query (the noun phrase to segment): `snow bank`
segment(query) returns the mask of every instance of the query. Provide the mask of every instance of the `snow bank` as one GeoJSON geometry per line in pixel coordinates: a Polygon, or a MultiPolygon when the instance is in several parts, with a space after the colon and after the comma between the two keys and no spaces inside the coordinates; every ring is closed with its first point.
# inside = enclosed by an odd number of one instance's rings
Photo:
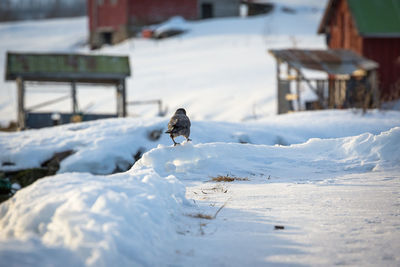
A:
{"type": "Polygon", "coordinates": [[[178,147],[165,147],[161,145],[147,153],[134,165],[132,169],[153,168],[160,176],[175,175],[181,179],[208,180],[210,176],[224,175],[228,174],[244,177],[252,177],[257,181],[260,177],[264,179],[270,176],[274,179],[283,179],[292,181],[317,179],[326,178],[333,174],[357,172],[363,172],[392,169],[400,167],[400,126],[377,135],[365,133],[359,136],[333,139],[311,139],[303,144],[287,146],[274,146],[228,143],[212,143],[195,145],[188,143],[178,147]]]}
{"type": "MultiPolygon", "coordinates": [[[[172,260],[177,253],[174,249],[181,240],[178,233],[180,223],[185,221],[183,216],[185,206],[188,202],[185,197],[185,188],[182,182],[200,182],[210,180],[210,176],[223,175],[230,175],[249,178],[247,184],[276,182],[311,183],[355,173],[366,173],[393,170],[393,174],[399,171],[400,161],[400,127],[396,127],[376,135],[367,133],[352,137],[324,139],[314,138],[304,143],[287,146],[246,144],[221,142],[194,144],[190,142],[174,147],[161,144],[145,154],[128,172],[107,176],[96,176],[86,173],[65,173],[39,180],[32,185],[21,190],[11,199],[0,205],[0,256],[8,261],[0,261],[0,266],[9,266],[9,261],[17,266],[24,264],[51,266],[60,263],[64,266],[78,265],[93,266],[141,266],[166,265],[166,259],[172,260]]],[[[103,153],[99,147],[97,153],[103,153]]]]}
{"type": "MultiPolygon", "coordinates": [[[[65,125],[56,127],[12,133],[0,133],[0,170],[7,171],[38,167],[44,162],[52,157],[54,153],[69,150],[75,151],[75,153],[62,161],[59,173],[68,172],[89,172],[95,174],[109,174],[117,170],[127,170],[134,162],[134,155],[139,152],[144,152],[154,148],[159,144],[166,146],[173,144],[168,135],[163,133],[166,128],[168,120],[160,118],[149,120],[127,118],[125,119],[111,119],[65,125]],[[148,136],[154,131],[161,131],[160,139],[151,141],[148,136]]],[[[375,135],[400,125],[400,119],[399,112],[394,111],[388,112],[373,111],[364,115],[358,114],[351,111],[335,111],[306,112],[269,117],[260,121],[243,123],[214,122],[210,121],[192,121],[191,137],[194,144],[220,142],[261,144],[268,145],[280,144],[284,145],[304,143],[311,138],[334,138],[359,135],[368,132],[375,135]]]]}
{"type": "Polygon", "coordinates": [[[78,124],[70,124],[57,127],[46,128],[38,130],[32,130],[8,134],[4,133],[0,133],[0,161],[4,164],[4,162],[14,163],[15,165],[6,166],[2,166],[1,169],[6,171],[38,167],[45,161],[51,158],[54,153],[69,150],[76,151],[73,155],[63,161],[59,172],[79,171],[80,172],[91,172],[95,174],[111,174],[116,168],[125,169],[135,162],[133,157],[142,147],[147,148],[155,146],[154,142],[149,140],[147,136],[151,131],[162,129],[167,122],[160,119],[153,119],[150,123],[142,120],[128,119],[108,119],[82,123],[78,124]]]}
{"type": "Polygon", "coordinates": [[[174,176],[162,177],[150,169],[138,171],[134,170],[126,173],[108,176],[95,176],[88,174],[69,173],[43,179],[20,191],[10,200],[0,206],[0,254],[2,259],[0,266],[18,266],[28,263],[38,266],[52,266],[56,265],[69,266],[83,265],[90,266],[126,266],[161,265],[170,252],[171,246],[176,238],[176,221],[173,216],[179,216],[182,205],[185,201],[185,188],[174,176]]]}
{"type": "Polygon", "coordinates": [[[188,24],[184,18],[179,16],[174,16],[176,17],[173,17],[163,23],[162,23],[149,28],[152,29],[153,29],[155,35],[158,36],[164,32],[172,30],[176,30],[184,32],[190,29],[189,28],[188,24]]]}

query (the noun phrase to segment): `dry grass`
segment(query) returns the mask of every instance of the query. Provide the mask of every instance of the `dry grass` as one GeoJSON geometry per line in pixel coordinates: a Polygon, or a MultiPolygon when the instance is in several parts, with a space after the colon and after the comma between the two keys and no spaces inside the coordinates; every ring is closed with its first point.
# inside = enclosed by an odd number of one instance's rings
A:
{"type": "Polygon", "coordinates": [[[205,219],[210,220],[214,219],[214,217],[210,215],[199,213],[195,214],[188,214],[189,217],[201,219],[205,219]]]}
{"type": "Polygon", "coordinates": [[[216,182],[225,182],[242,181],[249,181],[249,179],[247,177],[243,178],[226,175],[224,177],[223,175],[219,175],[216,177],[211,177],[211,181],[216,182]]]}
{"type": "Polygon", "coordinates": [[[206,214],[200,213],[192,214],[188,214],[186,215],[193,218],[204,219],[211,220],[216,218],[218,214],[225,206],[229,200],[225,202],[216,212],[213,216],[206,214]]]}
{"type": "Polygon", "coordinates": [[[227,189],[224,185],[218,184],[217,185],[210,188],[205,188],[200,191],[204,194],[218,193],[217,192],[227,193],[228,190],[227,189]]]}

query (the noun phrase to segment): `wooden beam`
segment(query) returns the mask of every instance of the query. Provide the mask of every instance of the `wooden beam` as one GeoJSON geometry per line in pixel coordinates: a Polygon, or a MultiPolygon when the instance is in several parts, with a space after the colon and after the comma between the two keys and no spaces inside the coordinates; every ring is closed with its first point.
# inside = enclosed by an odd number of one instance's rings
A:
{"type": "Polygon", "coordinates": [[[77,82],[73,81],[71,83],[71,90],[72,106],[72,111],[73,115],[79,114],[77,113],[79,112],[78,108],[76,87],[76,83],[77,82]]]}
{"type": "Polygon", "coordinates": [[[380,93],[378,85],[377,71],[375,70],[373,70],[368,73],[368,78],[371,89],[370,88],[372,95],[372,107],[375,108],[380,108],[381,105],[380,100],[380,93]]]}
{"type": "Polygon", "coordinates": [[[117,98],[117,116],[120,117],[126,117],[127,115],[127,111],[126,106],[127,108],[126,91],[125,80],[123,79],[117,84],[116,88],[117,98]]]}
{"type": "Polygon", "coordinates": [[[302,76],[300,71],[296,69],[296,75],[297,77],[296,82],[296,86],[297,102],[297,108],[299,112],[301,109],[300,92],[300,85],[302,84],[300,84],[302,76]]]}
{"type": "Polygon", "coordinates": [[[277,114],[281,114],[282,112],[282,107],[279,107],[282,105],[280,97],[280,89],[281,91],[280,84],[280,61],[277,57],[276,59],[276,75],[277,91],[278,101],[277,114]]]}
{"type": "Polygon", "coordinates": [[[125,117],[127,116],[127,105],[126,88],[125,79],[123,79],[121,80],[122,94],[122,116],[125,117]]]}
{"type": "Polygon", "coordinates": [[[127,105],[140,105],[157,104],[158,106],[158,114],[159,116],[163,116],[165,113],[162,108],[162,100],[158,99],[159,100],[151,100],[137,101],[133,101],[127,102],[127,105]]]}
{"type": "Polygon", "coordinates": [[[25,95],[25,88],[24,81],[22,77],[17,77],[16,81],[17,85],[17,93],[18,101],[17,114],[18,126],[19,130],[24,130],[26,125],[26,120],[24,103],[25,95]]]}
{"type": "Polygon", "coordinates": [[[42,107],[50,105],[64,100],[70,98],[70,95],[64,95],[64,96],[51,100],[43,102],[33,106],[29,107],[25,109],[26,112],[30,112],[36,109],[38,109],[42,107]]]}

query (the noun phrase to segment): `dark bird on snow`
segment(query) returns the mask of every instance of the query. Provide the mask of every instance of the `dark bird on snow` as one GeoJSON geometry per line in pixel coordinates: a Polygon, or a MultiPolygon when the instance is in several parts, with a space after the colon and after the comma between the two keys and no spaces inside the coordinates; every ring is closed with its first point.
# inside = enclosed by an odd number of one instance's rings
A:
{"type": "Polygon", "coordinates": [[[168,133],[173,141],[175,146],[180,143],[175,142],[174,138],[178,137],[179,136],[183,136],[185,137],[187,141],[191,141],[191,139],[189,139],[191,123],[189,119],[186,115],[186,113],[185,109],[181,108],[179,108],[171,118],[168,124],[168,130],[164,133],[168,133]]]}

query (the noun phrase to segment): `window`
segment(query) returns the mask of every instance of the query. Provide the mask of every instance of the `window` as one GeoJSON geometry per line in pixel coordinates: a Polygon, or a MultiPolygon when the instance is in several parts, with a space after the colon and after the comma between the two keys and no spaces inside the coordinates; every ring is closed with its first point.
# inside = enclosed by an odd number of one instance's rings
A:
{"type": "Polygon", "coordinates": [[[201,6],[201,18],[204,19],[210,18],[214,17],[213,4],[211,3],[203,3],[201,6]]]}

